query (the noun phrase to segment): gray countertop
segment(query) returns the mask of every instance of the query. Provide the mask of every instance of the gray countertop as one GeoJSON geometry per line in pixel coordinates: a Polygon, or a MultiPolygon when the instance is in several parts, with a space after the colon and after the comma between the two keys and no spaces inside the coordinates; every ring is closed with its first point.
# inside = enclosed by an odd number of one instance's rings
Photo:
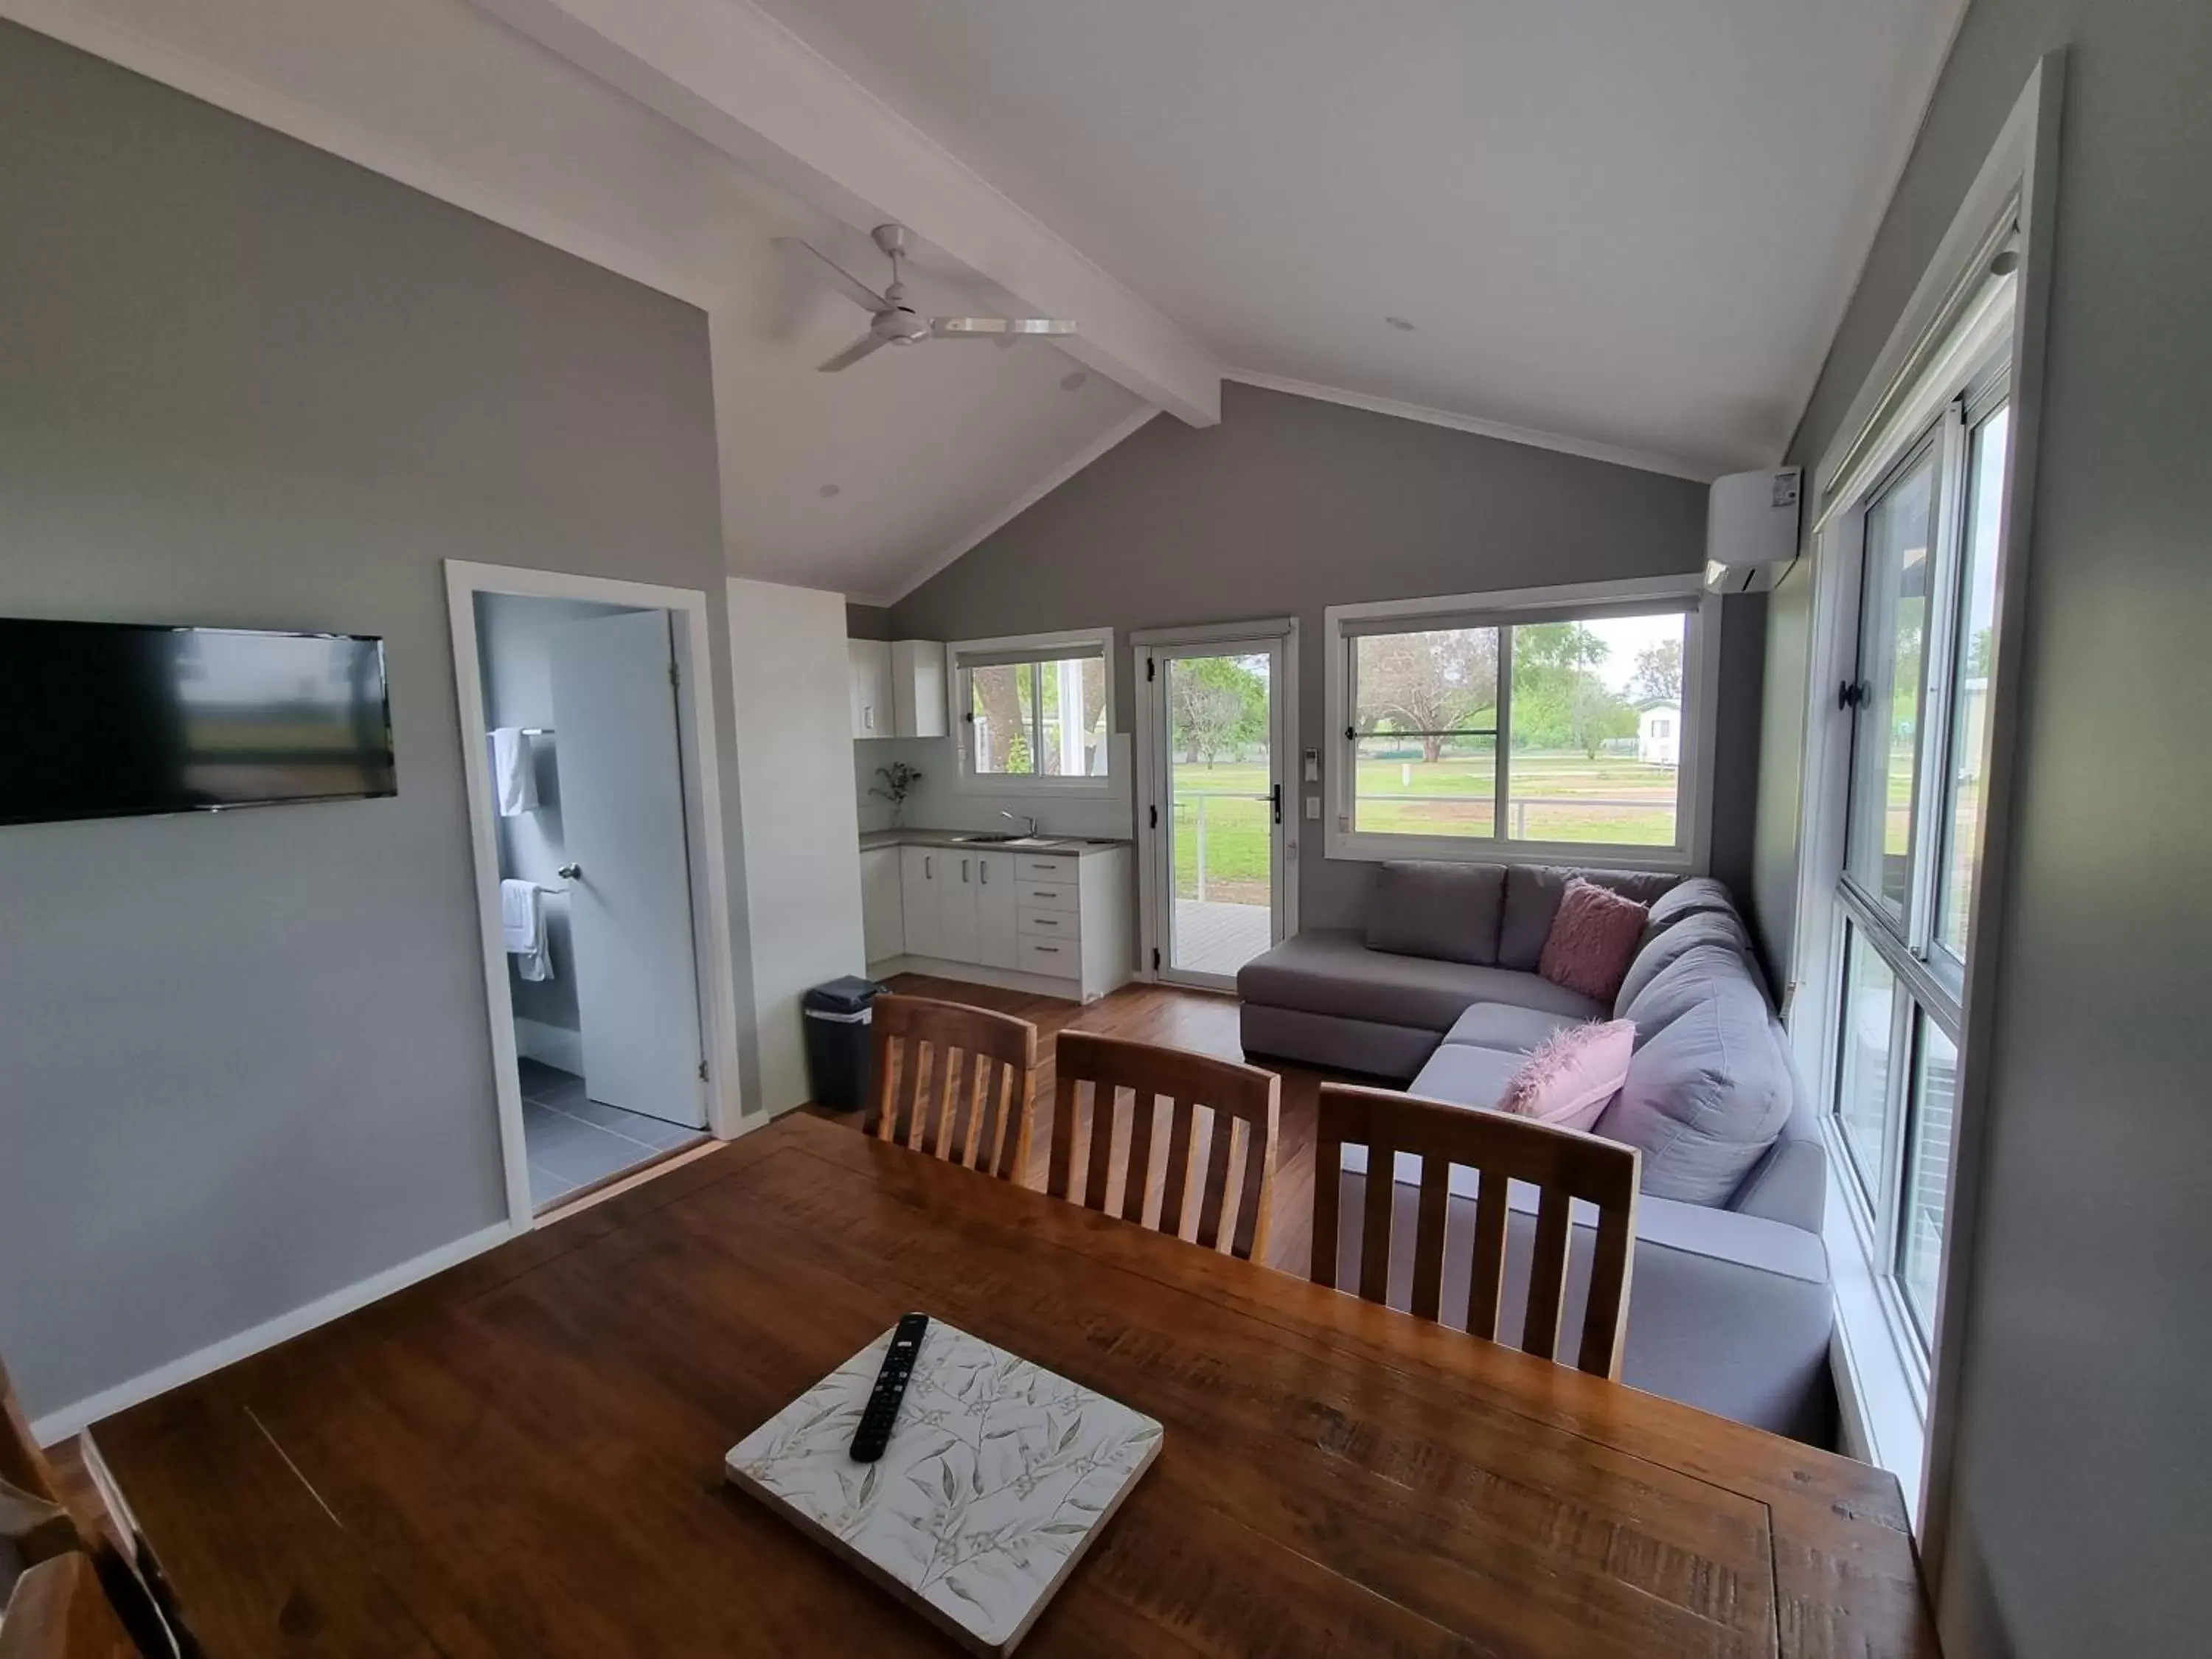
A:
{"type": "Polygon", "coordinates": [[[989,833],[907,827],[862,833],[859,843],[861,852],[902,846],[952,848],[972,851],[1000,850],[1081,857],[1130,847],[1129,839],[1042,836],[1011,842],[975,839],[977,835],[989,833]]]}

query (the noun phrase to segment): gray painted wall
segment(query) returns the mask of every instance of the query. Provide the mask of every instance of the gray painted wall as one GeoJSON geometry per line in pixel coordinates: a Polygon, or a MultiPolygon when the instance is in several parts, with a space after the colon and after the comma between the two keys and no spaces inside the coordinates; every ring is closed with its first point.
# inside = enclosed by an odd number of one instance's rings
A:
{"type": "Polygon", "coordinates": [[[892,612],[885,607],[848,602],[846,606],[847,636],[851,639],[888,641],[894,637],[891,631],[892,612]]]}
{"type": "MultiPolygon", "coordinates": [[[[1705,489],[1692,483],[1233,383],[1224,386],[1222,422],[1206,430],[1158,418],[1046,496],[892,609],[897,636],[949,640],[1103,624],[1125,630],[1296,614],[1301,620],[1300,744],[1321,744],[1323,708],[1322,610],[1328,605],[1685,572],[1702,568],[1705,489]]],[[[1723,624],[1723,718],[1717,777],[1716,872],[1739,884],[1747,876],[1763,629],[1757,600],[1733,600],[1723,624]]],[[[1322,859],[1318,835],[1303,836],[1302,921],[1306,926],[1355,926],[1361,918],[1370,866],[1322,859]]],[[[1124,668],[1116,697],[1116,727],[1133,729],[1135,693],[1124,668]]]]}
{"type": "MultiPolygon", "coordinates": [[[[0,612],[359,631],[386,636],[398,766],[396,799],[0,830],[0,1343],[33,1413],[50,1413],[505,1219],[488,1024],[461,771],[459,732],[441,560],[453,557],[629,577],[720,592],[722,558],[707,318],[692,308],[10,24],[0,31],[0,612]]],[[[711,604],[725,779],[732,781],[726,608],[711,604]]]]}
{"type": "MultiPolygon", "coordinates": [[[[2039,54],[2069,45],[2042,436],[2023,634],[2024,696],[2011,878],[2002,898],[2004,958],[1993,1012],[1997,1048],[1972,1281],[1953,1285],[1952,1316],[1964,1320],[1960,1421],[1941,1613],[1948,1655],[2199,1654],[2212,1625],[2212,1579],[2202,1563],[2212,1482],[2212,1423],[2203,1383],[2212,1359],[2212,1135],[2202,1031],[2212,902],[2202,830],[2212,818],[2212,774],[2202,755],[2212,690],[2212,558],[2203,483],[2212,354],[2212,127],[2203,82],[2212,57],[2212,8],[2197,0],[1975,0],[1793,451],[1809,465],[1827,444],[2039,54]]],[[[1804,707],[1802,599],[1774,605],[1766,746],[1791,752],[1804,707]]],[[[1796,794],[1778,775],[1763,793],[1757,830],[1762,920],[1775,946],[1787,946],[1790,917],[1774,906],[1795,855],[1796,794]]]]}

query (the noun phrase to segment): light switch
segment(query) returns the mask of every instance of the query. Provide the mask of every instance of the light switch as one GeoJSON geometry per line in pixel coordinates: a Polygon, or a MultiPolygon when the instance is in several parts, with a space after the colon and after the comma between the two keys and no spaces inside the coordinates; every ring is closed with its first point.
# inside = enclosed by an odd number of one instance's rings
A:
{"type": "Polygon", "coordinates": [[[1321,817],[1322,807],[1321,798],[1316,794],[1309,794],[1304,797],[1305,810],[1304,816],[1308,820],[1317,820],[1321,817]]]}
{"type": "MultiPolygon", "coordinates": [[[[1306,783],[1317,783],[1320,780],[1318,750],[1312,749],[1303,750],[1303,779],[1306,783]]],[[[1316,816],[1311,812],[1308,816],[1316,816]]]]}

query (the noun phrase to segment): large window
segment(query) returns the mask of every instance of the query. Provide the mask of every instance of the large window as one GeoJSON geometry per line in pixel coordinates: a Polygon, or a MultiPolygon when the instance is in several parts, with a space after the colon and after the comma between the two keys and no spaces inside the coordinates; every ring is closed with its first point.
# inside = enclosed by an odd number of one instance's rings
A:
{"type": "Polygon", "coordinates": [[[1972,897],[1979,863],[1988,749],[1987,701],[1995,658],[1998,535],[2011,415],[2002,352],[1918,433],[1860,498],[1854,672],[1838,694],[1850,721],[1846,818],[1836,900],[1842,923],[1832,1113],[1874,1267],[1923,1359],[1931,1348],[1948,1202],[1972,897]]]}
{"type": "Polygon", "coordinates": [[[1701,601],[1688,583],[1668,583],[1647,598],[1624,597],[1612,588],[1444,599],[1425,605],[1340,607],[1329,614],[1340,675],[1331,679],[1332,722],[1340,743],[1332,856],[1539,857],[1601,848],[1656,866],[1688,863],[1701,688],[1696,682],[1701,601]]]}
{"type": "Polygon", "coordinates": [[[1050,789],[1103,787],[1110,765],[1110,639],[1100,633],[968,642],[948,647],[952,672],[952,699],[961,744],[963,779],[988,787],[1050,789]]]}

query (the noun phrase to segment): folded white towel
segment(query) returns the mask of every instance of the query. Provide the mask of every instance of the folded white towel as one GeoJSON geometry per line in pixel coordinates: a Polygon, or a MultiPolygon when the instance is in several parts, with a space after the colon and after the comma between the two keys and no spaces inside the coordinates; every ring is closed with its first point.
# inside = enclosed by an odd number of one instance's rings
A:
{"type": "Polygon", "coordinates": [[[533,882],[508,878],[501,883],[502,942],[508,953],[516,957],[517,973],[526,981],[549,981],[554,975],[548,948],[542,889],[533,882]]]}
{"type": "Polygon", "coordinates": [[[520,727],[499,727],[491,733],[493,772],[501,817],[515,817],[535,810],[539,804],[529,740],[520,727]]]}

